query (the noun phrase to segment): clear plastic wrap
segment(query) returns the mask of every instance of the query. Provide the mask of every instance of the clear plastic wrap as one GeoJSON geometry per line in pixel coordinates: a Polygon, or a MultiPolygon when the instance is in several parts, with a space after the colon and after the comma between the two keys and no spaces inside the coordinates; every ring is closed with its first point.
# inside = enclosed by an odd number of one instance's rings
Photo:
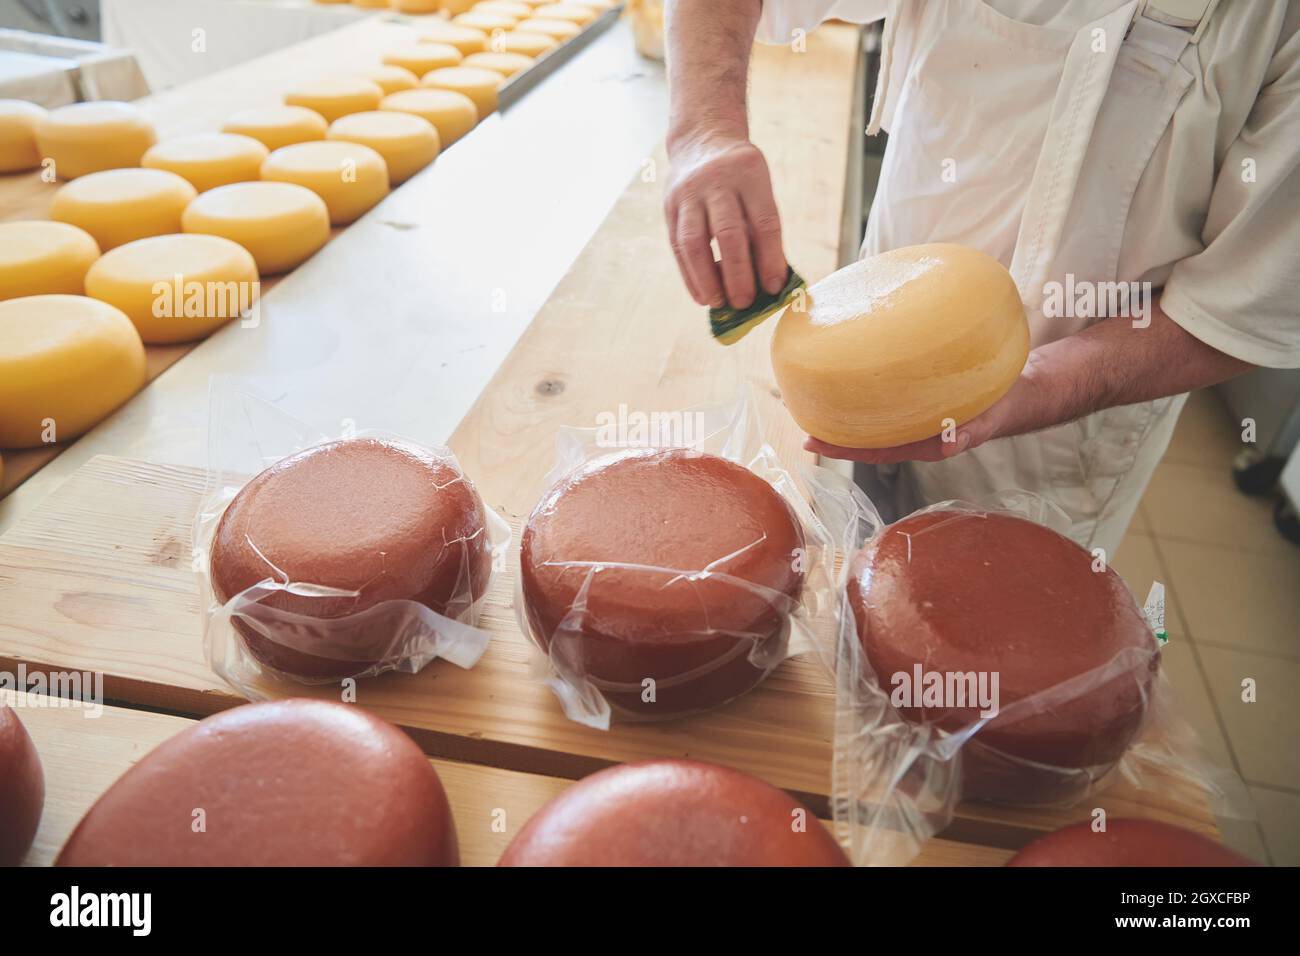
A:
{"type": "MultiPolygon", "coordinates": [[[[979,711],[943,698],[921,704],[898,693],[910,683],[896,669],[885,675],[874,668],[867,648],[879,649],[875,635],[860,634],[859,608],[850,597],[851,588],[882,587],[874,557],[887,529],[868,499],[849,479],[825,469],[809,467],[803,475],[824,530],[842,557],[836,592],[839,600],[838,631],[825,652],[836,673],[836,720],[832,804],[837,834],[857,865],[901,865],[915,856],[927,840],[948,825],[960,800],[983,800],[1007,804],[1067,807],[1079,804],[1119,779],[1193,806],[1206,806],[1218,816],[1249,816],[1250,801],[1236,773],[1213,765],[1204,755],[1194,731],[1178,713],[1171,687],[1159,664],[1161,649],[1152,633],[1149,646],[1123,648],[1102,663],[1000,706],[979,711]],[[1084,754],[1117,746],[1123,753],[1096,763],[1034,760],[1007,750],[1022,750],[1026,739],[1049,748],[1084,754]],[[1070,727],[1070,718],[1086,723],[1108,707],[1118,714],[1114,739],[1090,741],[1070,727]]],[[[1053,505],[1025,492],[1010,492],[979,504],[942,501],[903,520],[936,512],[958,512],[963,517],[1002,515],[1024,518],[1063,534],[1069,519],[1053,505]]],[[[926,552],[925,533],[903,535],[907,564],[926,552]]],[[[924,634],[929,608],[905,611],[901,618],[916,633],[924,634]]],[[[1016,599],[1050,609],[1060,597],[1024,589],[1016,599]]],[[[935,642],[923,637],[921,656],[931,655],[935,642]]]]}
{"type": "MultiPolygon", "coordinates": [[[[286,458],[341,441],[297,420],[233,381],[216,379],[211,390],[208,465],[204,491],[193,527],[195,570],[200,576],[205,654],[213,671],[251,700],[291,695],[300,684],[336,683],[345,678],[364,678],[392,670],[416,673],[436,657],[468,669],[485,651],[490,635],[475,626],[492,577],[503,568],[510,537],[509,524],[484,504],[482,525],[469,536],[443,541],[438,557],[450,554],[442,570],[443,614],[418,600],[403,598],[368,601],[359,589],[343,589],[316,581],[293,580],[260,550],[256,541],[247,542],[268,570],[265,578],[222,599],[213,575],[212,554],[221,519],[239,492],[256,476],[286,458]],[[485,534],[487,546],[472,539],[485,534]]],[[[381,432],[361,431],[343,437],[360,442],[374,441],[469,484],[472,500],[481,503],[449,449],[432,448],[381,432]]],[[[382,552],[376,555],[382,564],[389,557],[382,552]]]]}
{"type": "Polygon", "coordinates": [[[621,409],[596,428],[562,428],[557,436],[557,457],[539,503],[524,531],[515,601],[520,627],[543,653],[537,667],[572,721],[607,730],[613,713],[626,720],[665,720],[716,707],[752,689],[786,657],[825,645],[833,606],[833,550],[795,483],[762,439],[751,402],[742,399],[726,404],[642,416],[621,409]],[[667,560],[648,562],[619,556],[645,554],[642,537],[674,543],[667,560]],[[550,523],[562,487],[561,516],[550,523]],[[743,507],[732,507],[738,494],[746,499],[743,507]]]}

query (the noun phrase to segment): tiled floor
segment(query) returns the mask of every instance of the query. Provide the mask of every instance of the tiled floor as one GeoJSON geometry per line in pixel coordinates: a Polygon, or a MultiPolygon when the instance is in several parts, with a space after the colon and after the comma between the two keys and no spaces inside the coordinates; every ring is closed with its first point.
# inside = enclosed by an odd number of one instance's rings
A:
{"type": "Polygon", "coordinates": [[[1155,579],[1166,584],[1166,624],[1170,635],[1163,661],[1182,710],[1200,735],[1210,758],[1235,770],[1245,782],[1251,820],[1220,819],[1225,841],[1255,859],[1280,865],[1300,865],[1300,547],[1283,540],[1272,524],[1272,500],[1247,497],[1238,492],[1231,478],[1231,462],[1238,448],[1238,429],[1215,394],[1203,391],[1190,397],[1172,441],[1113,564],[1141,601],[1155,579]],[[1254,680],[1255,701],[1244,701],[1243,681],[1254,680]]]}

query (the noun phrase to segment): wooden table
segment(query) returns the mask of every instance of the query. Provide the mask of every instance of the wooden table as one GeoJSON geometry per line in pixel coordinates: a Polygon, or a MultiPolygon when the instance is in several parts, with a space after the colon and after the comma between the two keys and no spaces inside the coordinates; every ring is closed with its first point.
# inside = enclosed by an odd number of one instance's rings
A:
{"type": "MultiPolygon", "coordinates": [[[[261,335],[229,327],[189,354],[121,413],[88,435],[9,499],[8,531],[0,538],[0,667],[102,671],[107,697],[115,704],[202,716],[241,702],[204,662],[196,578],[191,571],[190,527],[202,482],[203,391],[209,374],[251,366],[274,382],[282,406],[325,421],[361,406],[375,411],[358,422],[450,444],[488,502],[517,524],[532,508],[553,458],[556,426],[593,424],[595,414],[624,405],[648,412],[754,393],[769,442],[788,464],[802,457],[800,433],[781,406],[767,357],[771,322],[729,349],[716,346],[677,277],[660,215],[664,155],[647,142],[645,152],[616,171],[626,187],[541,307],[503,323],[490,313],[446,314],[436,307],[552,270],[557,258],[533,247],[542,264],[495,255],[487,267],[473,257],[552,229],[525,215],[510,229],[458,232],[454,245],[387,226],[397,209],[423,223],[466,190],[450,180],[449,167],[481,185],[485,171],[455,166],[456,150],[412,192],[408,186],[272,291],[261,335]],[[453,265],[478,274],[461,299],[425,279],[423,267],[454,283],[453,268],[429,253],[449,254],[449,244],[465,250],[453,265]],[[454,359],[474,335],[492,355],[467,372],[454,359]],[[313,347],[313,329],[347,339],[313,347]],[[436,305],[412,307],[410,298],[427,294],[436,305]],[[389,337],[387,349],[367,342],[376,335],[389,337]]],[[[404,727],[453,779],[470,781],[453,802],[473,819],[475,786],[499,773],[538,803],[570,780],[612,763],[657,756],[689,756],[735,766],[796,793],[819,815],[828,813],[834,692],[825,673],[808,657],[787,660],[758,689],[725,707],[693,719],[596,731],[570,722],[531,670],[534,651],[515,625],[511,569],[495,580],[481,623],[494,637],[479,665],[467,672],[438,660],[417,675],[389,674],[361,683],[358,703],[404,727]]],[[[814,280],[840,265],[840,230],[849,153],[860,147],[852,84],[859,58],[858,31],[836,25],[811,35],[806,54],[769,46],[755,50],[751,126],[769,161],[784,218],[786,250],[802,273],[814,280]]],[[[1198,794],[1115,786],[1086,806],[1062,811],[963,805],[943,839],[931,842],[919,862],[995,864],[1040,833],[1085,818],[1094,805],[1114,814],[1158,817],[1213,834],[1214,823],[1198,794]]],[[[624,54],[601,41],[565,68],[578,78],[570,94],[596,102],[601,123],[642,107],[662,126],[662,80],[654,67],[620,68],[614,88],[597,64],[624,54]]],[[[530,176],[532,158],[499,151],[502,144],[524,142],[510,116],[476,159],[501,192],[523,202],[514,176],[530,176]]],[[[121,726],[142,727],[140,739],[156,740],[164,725],[129,709],[121,726]]],[[[571,195],[577,170],[563,176],[550,164],[550,194],[571,195]]],[[[604,140],[574,128],[584,151],[605,151],[604,140]]],[[[126,745],[109,763],[119,769],[139,754],[126,745]]],[[[474,848],[475,861],[489,862],[501,847],[474,848]]],[[[563,122],[540,108],[526,115],[536,122],[563,122]]],[[[550,80],[519,111],[545,102],[550,80]]],[[[113,770],[107,766],[88,788],[102,787],[113,770]]]]}

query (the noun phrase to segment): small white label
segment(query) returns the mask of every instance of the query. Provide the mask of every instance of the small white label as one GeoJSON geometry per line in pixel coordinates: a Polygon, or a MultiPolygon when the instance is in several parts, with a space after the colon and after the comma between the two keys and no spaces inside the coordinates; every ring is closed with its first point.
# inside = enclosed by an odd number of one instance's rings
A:
{"type": "Polygon", "coordinates": [[[1167,643],[1168,638],[1165,623],[1165,590],[1163,584],[1159,582],[1153,582],[1145,602],[1144,611],[1148,624],[1161,644],[1167,643]]]}

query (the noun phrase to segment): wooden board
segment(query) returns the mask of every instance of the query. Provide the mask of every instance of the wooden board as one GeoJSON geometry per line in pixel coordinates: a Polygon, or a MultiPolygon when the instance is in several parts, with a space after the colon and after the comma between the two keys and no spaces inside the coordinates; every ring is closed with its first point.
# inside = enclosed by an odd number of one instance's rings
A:
{"type": "MultiPolygon", "coordinates": [[[[106,706],[94,718],[91,711],[62,707],[19,707],[16,712],[32,738],[42,762],[46,787],[44,813],[33,845],[22,863],[27,866],[49,866],[85,812],[122,774],[156,746],[195,723],[191,719],[145,711],[106,706]]],[[[441,760],[431,760],[446,789],[456,825],[463,866],[493,866],[520,828],[541,807],[571,784],[567,780],[441,760]]],[[[925,849],[914,865],[1000,865],[1011,855],[1009,851],[935,839],[925,849]]],[[[0,704],[14,704],[13,693],[0,690],[0,704]]]]}

